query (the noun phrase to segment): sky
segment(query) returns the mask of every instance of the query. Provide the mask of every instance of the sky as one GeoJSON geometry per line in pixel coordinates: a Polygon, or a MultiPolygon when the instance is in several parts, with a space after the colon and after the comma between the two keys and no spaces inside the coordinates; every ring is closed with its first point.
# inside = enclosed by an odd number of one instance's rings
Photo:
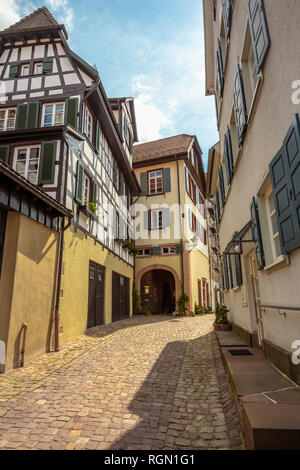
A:
{"type": "Polygon", "coordinates": [[[208,151],[218,140],[215,112],[214,97],[205,97],[204,37],[203,33],[202,0],[31,0],[0,0],[0,29],[4,29],[35,9],[44,6],[48,8],[59,23],[64,23],[68,31],[70,47],[86,61],[97,68],[108,96],[113,97],[134,96],[139,140],[145,142],[184,133],[196,135],[203,152],[203,160],[206,168],[208,151]]]}

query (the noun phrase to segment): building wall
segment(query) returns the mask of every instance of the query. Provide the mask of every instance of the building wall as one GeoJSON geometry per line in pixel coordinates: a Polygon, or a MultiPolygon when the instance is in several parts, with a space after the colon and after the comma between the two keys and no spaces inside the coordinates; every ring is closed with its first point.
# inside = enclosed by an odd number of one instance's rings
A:
{"type": "MultiPolygon", "coordinates": [[[[223,254],[235,231],[239,231],[250,221],[250,207],[253,196],[258,196],[269,172],[269,164],[279,150],[295,114],[300,112],[300,106],[292,103],[292,84],[299,76],[299,53],[298,55],[300,10],[298,0],[291,0],[284,2],[277,0],[264,0],[267,21],[271,40],[271,45],[262,72],[262,76],[255,95],[245,139],[240,151],[235,157],[235,172],[230,188],[226,188],[227,198],[219,229],[221,250],[223,254]]],[[[223,97],[220,109],[220,145],[222,157],[224,152],[224,136],[231,118],[233,102],[233,86],[237,65],[241,61],[242,49],[246,30],[247,0],[234,2],[230,40],[227,46],[224,89],[223,97]]],[[[273,268],[266,268],[258,273],[258,280],[261,303],[299,305],[298,281],[300,273],[300,249],[296,249],[286,261],[273,268]]],[[[262,312],[265,339],[291,352],[292,341],[300,338],[300,318],[296,311],[287,312],[287,317],[280,316],[276,310],[267,309],[262,312]]],[[[245,294],[242,288],[225,292],[225,302],[229,306],[235,323],[252,333],[256,328],[252,290],[247,256],[242,256],[243,276],[247,283],[248,302],[246,307],[244,302],[245,294]]],[[[221,16],[221,2],[217,2],[217,20],[214,24],[214,50],[217,51],[217,40],[220,32],[221,16]]],[[[264,244],[267,251],[268,240],[264,244]]],[[[254,248],[254,243],[246,251],[254,248]]]]}
{"type": "MultiPolygon", "coordinates": [[[[198,280],[206,279],[208,283],[209,287],[210,304],[211,306],[211,296],[210,281],[209,262],[208,257],[200,251],[196,249],[191,252],[188,256],[190,257],[190,298],[191,310],[194,311],[195,302],[199,306],[198,284],[198,280]]],[[[207,305],[207,303],[204,304],[207,305]]]]}
{"type": "Polygon", "coordinates": [[[90,236],[86,235],[79,229],[75,231],[73,225],[65,232],[64,251],[63,261],[64,265],[61,287],[60,314],[60,332],[59,341],[61,345],[79,336],[85,332],[87,328],[89,284],[89,262],[92,261],[100,265],[105,267],[104,319],[105,324],[112,323],[112,270],[130,279],[130,314],[132,314],[132,293],[133,267],[105,248],[97,243],[90,236]]]}
{"type": "Polygon", "coordinates": [[[21,343],[23,337],[21,333],[23,323],[28,324],[25,347],[25,362],[29,361],[31,357],[37,353],[49,351],[51,339],[52,320],[54,296],[55,272],[57,256],[58,234],[47,228],[22,215],[9,212],[8,217],[0,291],[1,304],[4,303],[4,308],[1,307],[1,317],[6,318],[5,323],[1,322],[1,336],[7,344],[7,358],[6,369],[17,366],[20,359],[21,343]]]}

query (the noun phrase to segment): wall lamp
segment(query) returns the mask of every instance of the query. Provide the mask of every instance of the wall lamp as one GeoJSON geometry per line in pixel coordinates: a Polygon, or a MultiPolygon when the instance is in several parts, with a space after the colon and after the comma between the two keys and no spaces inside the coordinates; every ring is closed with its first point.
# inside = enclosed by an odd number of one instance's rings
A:
{"type": "Polygon", "coordinates": [[[224,255],[232,255],[241,254],[243,253],[242,244],[245,243],[254,243],[256,242],[252,239],[253,240],[242,240],[238,232],[235,232],[232,239],[232,243],[234,246],[234,252],[225,252],[224,255]]]}

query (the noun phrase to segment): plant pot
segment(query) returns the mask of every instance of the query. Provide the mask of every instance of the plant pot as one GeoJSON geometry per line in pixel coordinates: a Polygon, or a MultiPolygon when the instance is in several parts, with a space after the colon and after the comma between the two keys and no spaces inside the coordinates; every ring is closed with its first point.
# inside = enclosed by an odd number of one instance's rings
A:
{"type": "Polygon", "coordinates": [[[216,324],[215,322],[214,327],[214,329],[217,331],[230,331],[231,329],[231,325],[230,323],[224,324],[216,324]]]}

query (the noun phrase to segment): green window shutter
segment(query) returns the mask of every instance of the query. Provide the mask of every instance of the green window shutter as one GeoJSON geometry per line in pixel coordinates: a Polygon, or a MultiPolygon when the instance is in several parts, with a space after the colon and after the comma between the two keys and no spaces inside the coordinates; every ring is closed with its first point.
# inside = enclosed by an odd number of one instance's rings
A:
{"type": "Polygon", "coordinates": [[[225,158],[226,168],[227,182],[229,186],[231,181],[231,176],[229,160],[228,149],[227,136],[225,133],[224,140],[224,152],[225,158]]]}
{"type": "Polygon", "coordinates": [[[264,2],[263,0],[248,0],[248,12],[251,35],[252,42],[254,53],[255,60],[257,68],[257,72],[259,73],[263,66],[271,43],[269,31],[265,13],[264,2]]]}
{"type": "Polygon", "coordinates": [[[216,203],[216,220],[217,226],[219,225],[221,217],[221,213],[220,202],[219,192],[217,188],[216,193],[216,197],[215,195],[216,203]]]}
{"type": "Polygon", "coordinates": [[[232,0],[222,0],[222,4],[223,16],[226,39],[229,39],[231,27],[232,19],[232,0]]]}
{"type": "Polygon", "coordinates": [[[258,208],[256,200],[254,196],[253,198],[250,211],[251,215],[251,223],[252,235],[254,242],[256,246],[256,257],[259,270],[263,269],[265,265],[265,261],[263,245],[261,233],[260,222],[258,208]]]}
{"type": "Polygon", "coordinates": [[[147,172],[143,173],[141,173],[140,178],[141,194],[142,196],[146,196],[148,193],[148,183],[147,172]]]}
{"type": "Polygon", "coordinates": [[[95,204],[97,204],[98,200],[98,183],[97,185],[96,181],[93,181],[92,194],[92,200],[91,202],[95,204]]]}
{"type": "Polygon", "coordinates": [[[125,195],[124,186],[125,182],[124,184],[124,177],[122,173],[120,173],[120,195],[123,196],[125,195]]]}
{"type": "Polygon", "coordinates": [[[160,246],[154,246],[156,247],[152,247],[151,250],[151,254],[154,256],[160,256],[160,246]]]}
{"type": "Polygon", "coordinates": [[[224,206],[225,202],[225,190],[224,181],[223,170],[222,166],[220,166],[219,171],[219,183],[221,195],[221,199],[222,207],[224,206]]]}
{"type": "Polygon", "coordinates": [[[75,200],[80,204],[84,203],[83,202],[83,184],[84,168],[81,162],[78,159],[77,164],[76,184],[75,196],[75,200]]]}
{"type": "Polygon", "coordinates": [[[224,258],[223,262],[224,278],[224,282],[225,290],[228,290],[229,288],[229,282],[228,267],[227,254],[224,258]]]}
{"type": "Polygon", "coordinates": [[[19,70],[19,64],[11,64],[9,70],[9,78],[14,78],[18,76],[19,70]]]}
{"type": "Polygon", "coordinates": [[[16,124],[16,130],[19,130],[26,129],[27,121],[27,114],[28,108],[27,104],[19,104],[17,109],[16,124]]]}
{"type": "Polygon", "coordinates": [[[182,243],[177,245],[176,246],[176,250],[177,254],[179,254],[183,253],[183,245],[182,243]]]}
{"type": "Polygon", "coordinates": [[[117,186],[118,188],[118,180],[117,182],[118,178],[117,165],[117,163],[115,159],[113,162],[113,182],[116,188],[117,186]]]}
{"type": "Polygon", "coordinates": [[[48,59],[44,59],[43,64],[43,73],[52,73],[53,69],[53,59],[50,59],[46,58],[48,59]]]}
{"type": "Polygon", "coordinates": [[[54,184],[55,167],[56,155],[57,144],[56,140],[51,142],[43,142],[42,144],[40,164],[39,175],[39,184],[54,184]]]}
{"type": "Polygon", "coordinates": [[[27,107],[27,111],[26,128],[29,129],[33,129],[38,127],[39,106],[39,102],[31,102],[33,103],[28,103],[27,107]]]}
{"type": "Polygon", "coordinates": [[[216,20],[216,5],[215,0],[212,0],[212,8],[214,23],[216,20]]]}
{"type": "Polygon", "coordinates": [[[78,128],[78,98],[70,98],[66,100],[65,122],[65,123],[71,126],[76,129],[78,128]]]}
{"type": "Polygon", "coordinates": [[[229,186],[231,183],[234,171],[234,165],[232,147],[231,134],[229,126],[228,125],[228,130],[226,135],[224,137],[224,150],[226,165],[227,182],[229,186]]]}
{"type": "Polygon", "coordinates": [[[8,163],[9,161],[10,149],[10,145],[0,145],[0,160],[5,161],[3,162],[8,163]]]}
{"type": "Polygon", "coordinates": [[[145,211],[144,214],[144,228],[145,230],[149,230],[151,227],[151,222],[150,224],[151,217],[150,219],[151,215],[151,211],[145,211]]]}
{"type": "Polygon", "coordinates": [[[95,147],[98,152],[99,152],[100,148],[100,124],[98,120],[96,121],[95,130],[95,147]]]}
{"type": "Polygon", "coordinates": [[[189,194],[190,192],[189,177],[189,172],[187,167],[185,167],[185,174],[186,190],[189,194]]]}
{"type": "Polygon", "coordinates": [[[219,95],[220,99],[223,95],[224,85],[224,70],[222,52],[220,39],[218,39],[218,47],[216,55],[217,70],[217,74],[219,89],[219,95]]]}
{"type": "Polygon", "coordinates": [[[241,262],[241,258],[240,254],[235,254],[235,264],[236,274],[237,286],[241,286],[243,283],[243,278],[241,262]]]}
{"type": "Polygon", "coordinates": [[[243,142],[246,130],[248,118],[246,103],[244,89],[242,74],[239,64],[237,70],[237,71],[234,83],[234,90],[233,94],[235,118],[239,144],[240,146],[243,142]]]}
{"type": "Polygon", "coordinates": [[[282,253],[288,253],[300,247],[300,121],[298,113],[287,134],[282,147],[270,164],[270,171],[273,189],[276,211],[278,227],[280,238],[282,253]]]}
{"type": "Polygon", "coordinates": [[[170,168],[164,168],[163,171],[163,189],[165,193],[167,192],[171,192],[171,177],[170,168]]]}
{"type": "Polygon", "coordinates": [[[229,277],[229,288],[232,289],[234,288],[233,274],[232,270],[232,266],[231,255],[227,255],[228,257],[228,261],[229,277]]]}

